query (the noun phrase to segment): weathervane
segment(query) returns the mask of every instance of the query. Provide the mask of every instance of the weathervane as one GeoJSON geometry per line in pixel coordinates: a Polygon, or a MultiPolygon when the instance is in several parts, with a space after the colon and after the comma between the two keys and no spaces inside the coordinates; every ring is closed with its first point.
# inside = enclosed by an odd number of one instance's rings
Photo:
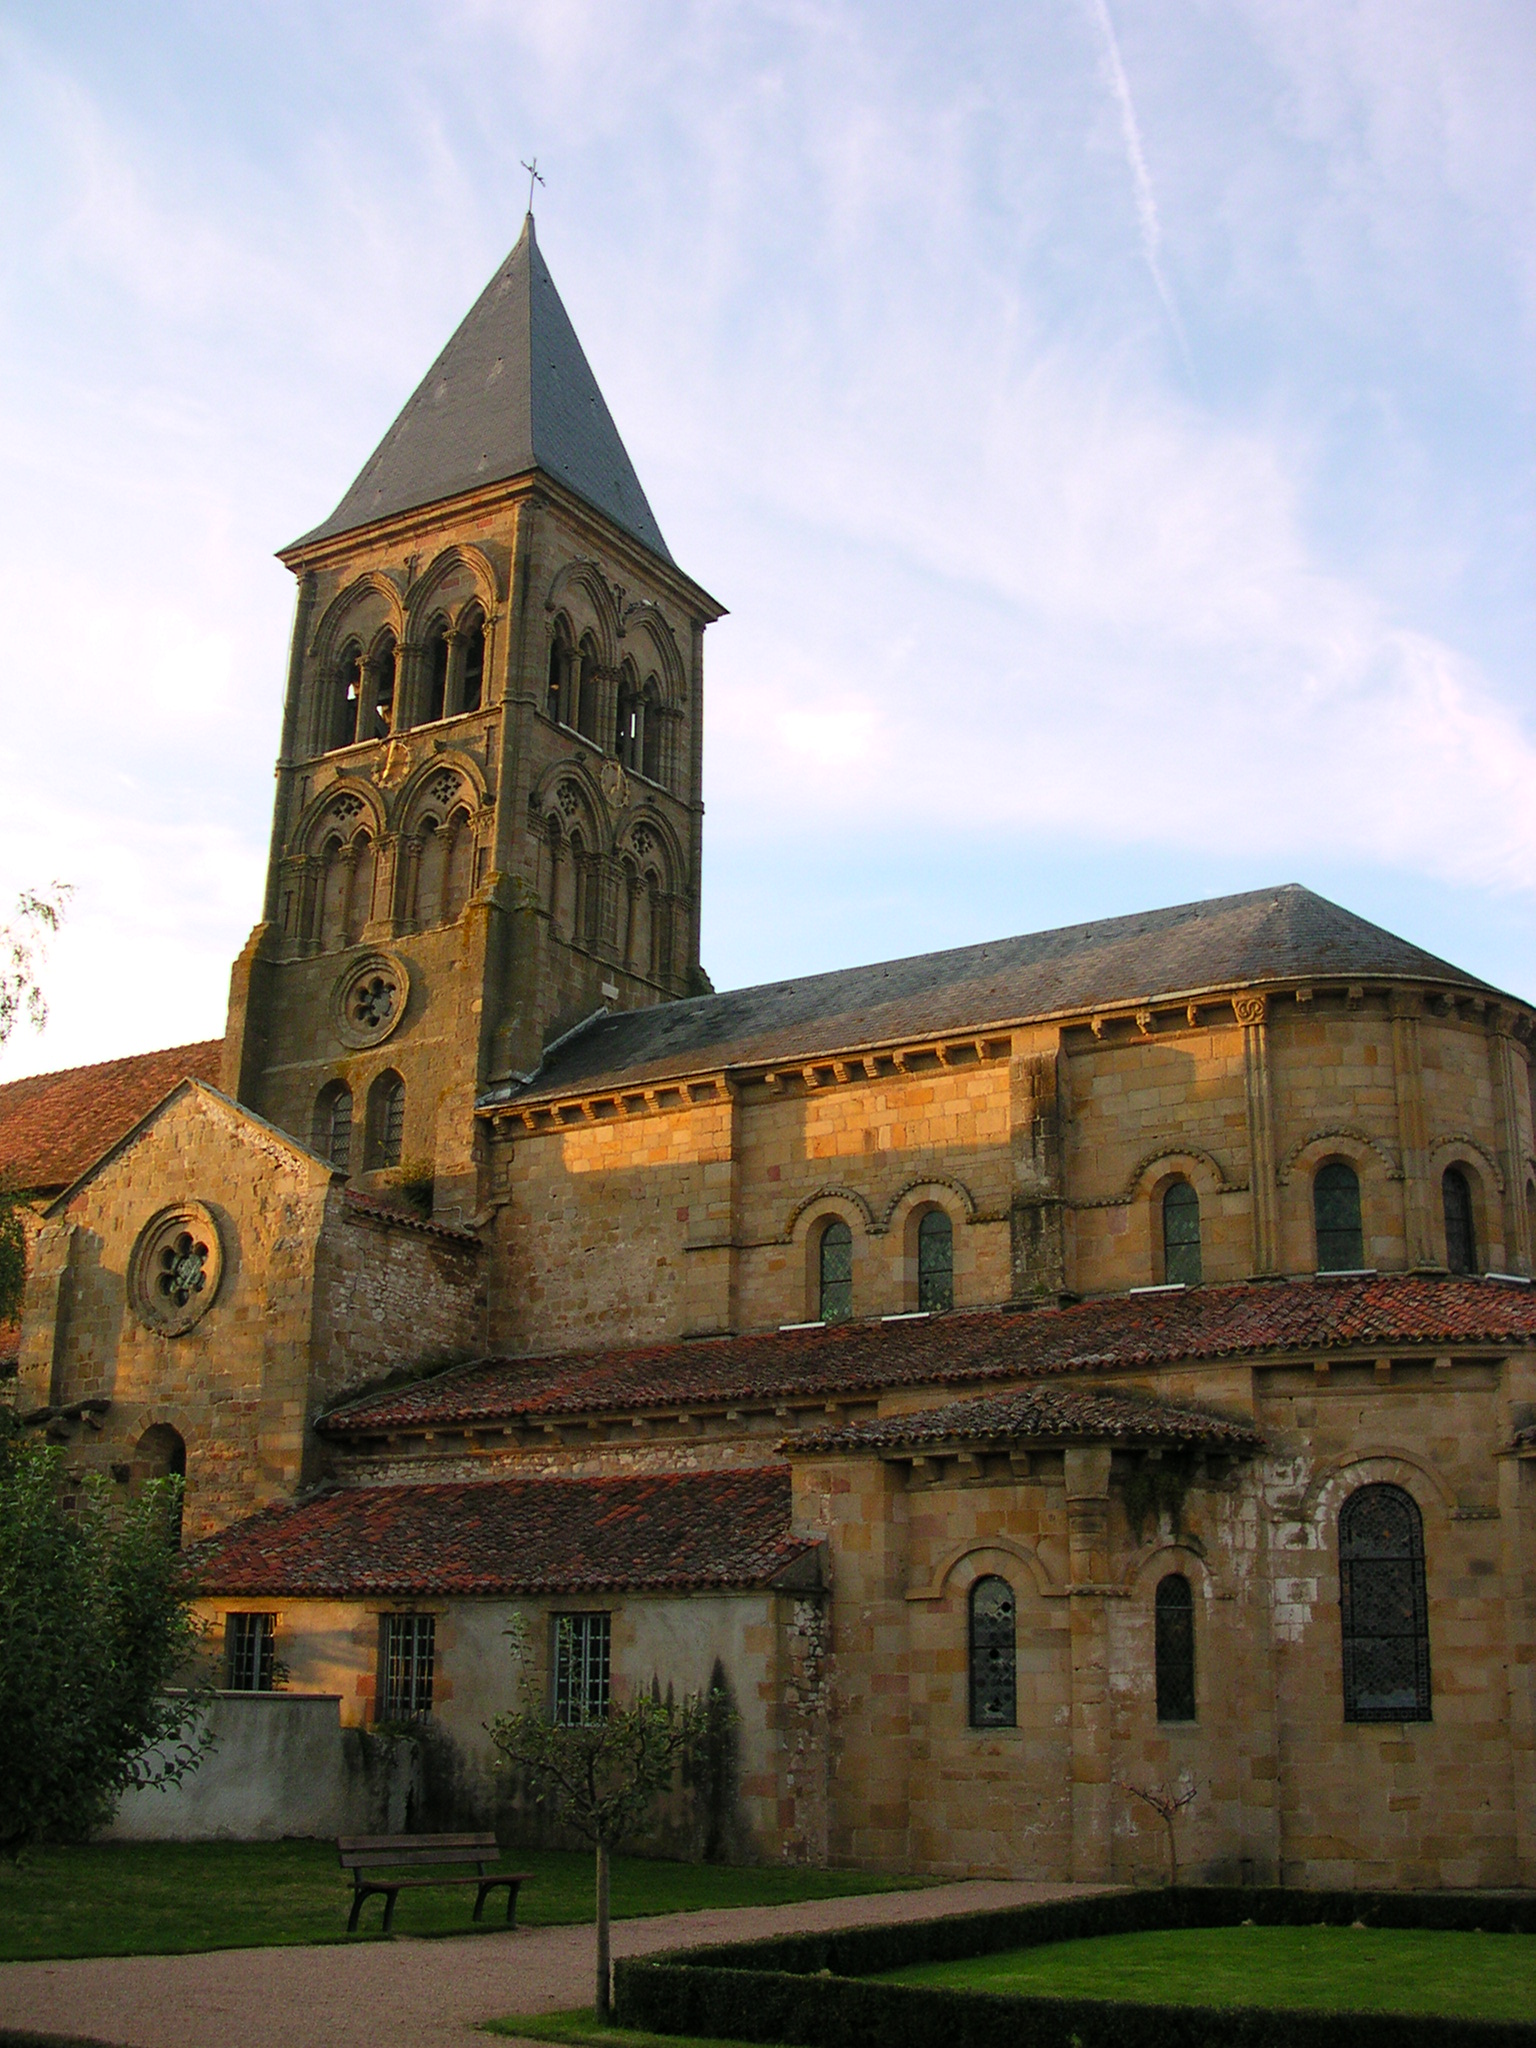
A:
{"type": "Polygon", "coordinates": [[[534,184],[544,185],[545,181],[537,170],[537,156],[532,161],[522,160],[522,167],[530,172],[530,181],[528,205],[527,210],[531,216],[534,192],[534,184]]]}

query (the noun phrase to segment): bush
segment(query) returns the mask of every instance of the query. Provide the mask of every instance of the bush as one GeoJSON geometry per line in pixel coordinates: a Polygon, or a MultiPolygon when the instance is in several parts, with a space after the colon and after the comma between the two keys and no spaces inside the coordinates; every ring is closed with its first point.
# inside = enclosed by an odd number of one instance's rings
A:
{"type": "Polygon", "coordinates": [[[0,1850],[13,1857],[40,1838],[81,1838],[110,1819],[121,1793],[131,1786],[171,1783],[198,1764],[206,1738],[197,1733],[205,1693],[167,1697],[163,1689],[199,1648],[202,1633],[191,1611],[192,1587],[176,1545],[181,1513],[181,1481],[150,1481],[138,1499],[119,1509],[103,1481],[87,1481],[72,1509],[62,1502],[62,1452],[17,1429],[0,1411],[0,1728],[4,1729],[5,1769],[0,1774],[0,1850]]]}
{"type": "Polygon", "coordinates": [[[1307,1892],[1281,1889],[1200,1887],[1092,1897],[905,1925],[872,1927],[727,1945],[621,1962],[616,1969],[616,2016],[628,2027],[820,2048],[925,2048],[940,2039],[950,2048],[1261,2048],[1536,2048],[1536,2024],[1350,2012],[1334,2014],[1046,1998],[863,1982],[861,1978],[921,1963],[959,1959],[1072,1939],[1154,1930],[1238,1925],[1351,1925],[1451,1931],[1536,1932],[1536,1899],[1492,1894],[1307,1892]]]}

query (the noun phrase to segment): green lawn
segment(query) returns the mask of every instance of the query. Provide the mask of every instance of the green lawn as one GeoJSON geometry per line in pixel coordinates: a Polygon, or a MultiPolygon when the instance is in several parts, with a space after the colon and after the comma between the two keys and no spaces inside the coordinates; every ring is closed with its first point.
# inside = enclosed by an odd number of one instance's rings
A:
{"type": "Polygon", "coordinates": [[[481,2031],[491,2034],[561,2044],[565,2048],[742,2048],[742,2044],[709,2037],[661,2035],[600,2024],[592,2007],[533,2016],[516,2016],[486,2023],[481,2031]]]}
{"type": "Polygon", "coordinates": [[[1022,1995],[1115,1998],[1141,2002],[1428,2013],[1464,2018],[1528,2020],[1536,2009],[1536,1936],[1323,1927],[1247,1927],[1162,1931],[1068,1941],[968,1960],[914,1966],[889,1974],[884,1981],[1022,1995]]]}
{"type": "MultiPolygon", "coordinates": [[[[266,1844],[104,1844],[38,1849],[17,1868],[0,1862],[0,1961],[78,1956],[154,1953],[376,1938],[384,1901],[368,1900],[359,1936],[345,1935],[351,1883],[339,1870],[333,1844],[294,1841],[266,1844]]],[[[611,1867],[613,1914],[628,1917],[707,1908],[772,1904],[909,1887],[921,1881],[812,1870],[732,1868],[616,1856],[611,1867]]],[[[535,1926],[581,1922],[593,1918],[593,1863],[589,1854],[536,1850],[506,1856],[503,1867],[532,1873],[519,1898],[518,1924],[535,1926]]],[[[470,1932],[473,1892],[402,1892],[393,1921],[396,1934],[420,1936],[470,1932]]],[[[493,1895],[486,1908],[485,1930],[499,1928],[505,1904],[493,1895]]]]}

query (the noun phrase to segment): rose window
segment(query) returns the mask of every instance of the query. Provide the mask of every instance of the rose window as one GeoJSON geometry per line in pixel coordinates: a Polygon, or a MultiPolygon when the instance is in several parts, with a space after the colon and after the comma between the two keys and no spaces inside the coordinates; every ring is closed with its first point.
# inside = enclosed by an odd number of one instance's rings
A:
{"type": "Polygon", "coordinates": [[[179,1232],[173,1243],[162,1248],[158,1260],[159,1270],[155,1277],[155,1291],[178,1309],[184,1309],[192,1298],[205,1288],[209,1245],[195,1239],[189,1231],[179,1232]]]}
{"type": "Polygon", "coordinates": [[[392,979],[376,972],[359,978],[350,993],[348,1003],[349,1016],[357,1028],[370,1033],[381,1029],[393,1015],[399,991],[392,979]]]}
{"type": "Polygon", "coordinates": [[[141,1231],[130,1262],[128,1292],[133,1311],[149,1328],[168,1336],[178,1336],[191,1328],[211,1307],[218,1292],[222,1270],[222,1248],[218,1227],[211,1212],[200,1203],[185,1203],[160,1211],[141,1231]]]}
{"type": "Polygon", "coordinates": [[[398,1028],[406,1012],[410,982],[406,966],[391,952],[373,952],[353,961],[332,987],[331,1016],[337,1036],[343,1044],[360,1049],[380,1044],[398,1028]]]}

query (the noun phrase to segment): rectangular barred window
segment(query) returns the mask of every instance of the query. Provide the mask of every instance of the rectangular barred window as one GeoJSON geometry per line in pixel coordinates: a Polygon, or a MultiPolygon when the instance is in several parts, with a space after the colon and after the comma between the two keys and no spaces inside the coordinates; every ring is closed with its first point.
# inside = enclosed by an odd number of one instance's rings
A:
{"type": "Polygon", "coordinates": [[[274,1687],[275,1614],[249,1612],[226,1615],[225,1645],[226,1688],[237,1691],[268,1691],[274,1687]]]}
{"type": "Polygon", "coordinates": [[[382,1617],[380,1663],[380,1679],[377,1720],[393,1723],[426,1714],[432,1710],[435,1657],[435,1616],[420,1614],[393,1614],[382,1617]]]}
{"type": "Polygon", "coordinates": [[[604,1612],[559,1614],[554,1617],[554,1719],[564,1725],[582,1725],[607,1719],[610,1696],[611,1615],[604,1612]]]}

